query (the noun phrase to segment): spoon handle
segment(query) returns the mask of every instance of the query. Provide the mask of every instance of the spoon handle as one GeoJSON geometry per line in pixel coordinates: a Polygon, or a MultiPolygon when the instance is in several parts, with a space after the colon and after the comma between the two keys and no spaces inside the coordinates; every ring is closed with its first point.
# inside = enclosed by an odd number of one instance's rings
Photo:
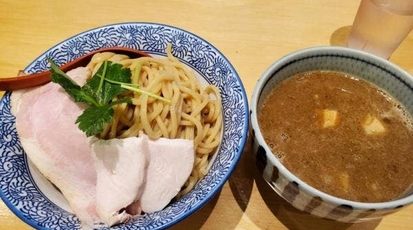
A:
{"type": "MultiPolygon", "coordinates": [[[[39,86],[47,83],[51,81],[51,73],[49,69],[45,71],[33,74],[24,75],[16,77],[0,78],[0,91],[10,91],[28,88],[39,86]]],[[[80,66],[85,66],[91,59],[94,54],[98,52],[102,52],[107,49],[102,49],[90,53],[80,58],[74,60],[59,67],[64,73],[72,68],[80,66]]]]}
{"type": "MultiPolygon", "coordinates": [[[[26,75],[18,77],[0,78],[0,91],[10,91],[27,88],[38,86],[47,83],[51,81],[51,71],[45,71],[39,73],[26,75]]],[[[118,54],[123,54],[129,56],[130,58],[149,57],[151,56],[146,52],[130,48],[122,47],[106,47],[91,52],[83,56],[63,65],[59,68],[64,72],[77,67],[82,66],[86,66],[90,61],[94,54],[101,52],[112,52],[118,54]]]]}
{"type": "Polygon", "coordinates": [[[11,91],[20,89],[33,87],[41,85],[47,83],[51,81],[51,72],[49,71],[45,71],[39,73],[22,76],[18,77],[0,78],[0,91],[11,91]]]}

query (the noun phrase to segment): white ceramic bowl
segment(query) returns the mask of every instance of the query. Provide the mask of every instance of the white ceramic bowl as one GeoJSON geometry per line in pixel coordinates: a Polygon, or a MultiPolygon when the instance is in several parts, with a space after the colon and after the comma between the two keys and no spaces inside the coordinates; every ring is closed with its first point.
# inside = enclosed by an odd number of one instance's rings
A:
{"type": "Polygon", "coordinates": [[[314,70],[331,70],[345,72],[371,82],[385,90],[402,103],[410,114],[413,114],[413,78],[405,71],[388,61],[364,52],[341,47],[313,47],[294,52],[279,59],[266,70],[259,79],[255,87],[250,104],[250,108],[253,143],[253,151],[257,165],[268,184],[282,197],[298,209],[312,214],[316,216],[346,222],[359,222],[383,217],[413,203],[413,192],[402,198],[393,201],[378,203],[365,203],[346,200],[329,195],[310,186],[301,180],[284,167],[271,151],[265,142],[261,132],[257,118],[263,100],[274,87],[281,81],[297,73],[314,70]]]}
{"type": "MultiPolygon", "coordinates": [[[[130,223],[117,226],[112,229],[165,229],[186,218],[204,205],[219,191],[234,169],[243,151],[247,136],[249,123],[248,102],[242,82],[232,65],[220,51],[203,39],[187,31],[163,24],[131,22],[104,26],[81,33],[65,40],[48,50],[33,61],[24,71],[31,73],[48,70],[47,56],[51,58],[60,65],[99,48],[113,46],[121,46],[139,49],[155,56],[166,56],[166,47],[168,43],[172,44],[173,55],[195,71],[198,78],[201,82],[215,85],[220,89],[222,100],[223,116],[222,139],[221,143],[211,162],[208,174],[186,195],[180,199],[170,204],[164,209],[158,212],[148,214],[130,223]]],[[[39,172],[28,159],[20,143],[15,127],[15,118],[10,112],[10,92],[7,92],[0,102],[0,196],[9,208],[21,219],[36,229],[80,229],[80,223],[71,211],[66,200],[39,172]]]]}

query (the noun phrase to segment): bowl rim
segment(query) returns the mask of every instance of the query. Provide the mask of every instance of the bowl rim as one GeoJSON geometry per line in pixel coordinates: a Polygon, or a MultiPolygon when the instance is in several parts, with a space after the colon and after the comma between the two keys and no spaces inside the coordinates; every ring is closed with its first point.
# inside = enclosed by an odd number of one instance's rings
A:
{"type": "Polygon", "coordinates": [[[250,103],[251,115],[250,121],[255,133],[254,137],[265,150],[267,158],[288,180],[297,182],[302,189],[313,196],[317,196],[326,201],[339,205],[349,205],[355,208],[365,210],[374,209],[378,210],[387,209],[399,208],[413,203],[413,194],[394,200],[383,202],[358,202],[337,197],[321,191],[309,185],[291,172],[276,158],[266,143],[258,124],[257,113],[258,102],[260,98],[261,92],[265,85],[277,70],[288,64],[293,59],[300,57],[308,57],[319,53],[328,54],[340,54],[352,57],[360,58],[372,64],[385,66],[384,67],[393,73],[399,75],[404,79],[408,79],[411,85],[413,84],[413,77],[407,71],[387,60],[366,52],[345,47],[333,46],[314,46],[295,51],[283,56],[274,62],[263,72],[254,88],[250,103]]]}

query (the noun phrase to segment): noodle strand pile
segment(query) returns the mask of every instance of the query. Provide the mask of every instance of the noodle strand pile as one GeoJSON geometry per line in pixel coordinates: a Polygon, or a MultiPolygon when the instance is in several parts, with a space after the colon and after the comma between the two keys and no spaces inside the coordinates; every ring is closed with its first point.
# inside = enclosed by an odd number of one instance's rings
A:
{"type": "Polygon", "coordinates": [[[194,140],[195,160],[193,171],[178,196],[182,196],[191,190],[197,182],[207,173],[209,161],[219,145],[220,141],[222,122],[222,115],[221,100],[218,88],[212,85],[202,88],[192,71],[188,70],[186,66],[171,54],[171,45],[167,46],[167,57],[163,59],[148,57],[132,59],[126,56],[108,52],[96,54],[88,65],[94,74],[105,60],[121,64],[126,68],[130,68],[132,75],[131,83],[139,85],[139,89],[164,98],[170,100],[170,104],[144,93],[130,92],[121,95],[117,99],[128,97],[132,99],[132,104],[119,104],[114,107],[114,118],[112,124],[106,126],[104,131],[97,136],[102,139],[123,138],[138,136],[141,131],[155,140],[161,137],[173,139],[177,138],[194,140]]]}

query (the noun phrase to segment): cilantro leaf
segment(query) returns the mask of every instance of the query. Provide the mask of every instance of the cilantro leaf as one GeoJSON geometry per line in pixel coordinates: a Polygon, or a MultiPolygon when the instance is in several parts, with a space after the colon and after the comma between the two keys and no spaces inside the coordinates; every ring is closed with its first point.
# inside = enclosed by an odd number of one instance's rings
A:
{"type": "Polygon", "coordinates": [[[91,136],[100,133],[104,130],[104,124],[111,124],[114,112],[113,106],[117,104],[128,103],[132,102],[130,98],[125,98],[123,99],[117,100],[105,105],[89,107],[78,117],[75,123],[78,124],[79,129],[83,131],[87,136],[91,136]]]}
{"type": "Polygon", "coordinates": [[[84,110],[82,114],[78,117],[75,123],[78,124],[79,129],[83,131],[87,136],[91,136],[99,133],[103,131],[104,127],[105,124],[110,123],[111,123],[113,117],[114,111],[112,107],[112,105],[108,104],[106,105],[96,106],[90,107],[84,110]]]}
{"type": "Polygon", "coordinates": [[[65,91],[77,102],[83,102],[92,105],[96,105],[97,103],[95,99],[90,95],[83,91],[82,91],[81,87],[61,70],[58,67],[50,58],[49,61],[51,65],[51,78],[52,82],[60,84],[65,91]]]}
{"type": "Polygon", "coordinates": [[[49,60],[51,67],[52,81],[61,85],[68,94],[77,102],[87,103],[90,107],[83,111],[83,113],[77,118],[75,122],[82,131],[88,136],[95,135],[102,132],[104,129],[105,124],[110,124],[113,118],[114,112],[113,106],[117,104],[126,103],[132,103],[132,99],[128,98],[113,100],[118,96],[124,92],[131,91],[138,93],[144,93],[152,97],[156,98],[170,104],[170,100],[143,90],[139,89],[137,84],[131,84],[131,71],[129,68],[125,68],[120,64],[113,63],[105,60],[98,70],[87,82],[84,86],[80,86],[61,70],[58,67],[50,58],[49,60]]]}
{"type": "Polygon", "coordinates": [[[105,61],[98,70],[84,86],[80,86],[66,74],[58,68],[58,67],[50,58],[49,60],[51,67],[52,81],[61,85],[68,94],[77,102],[83,102],[90,105],[77,119],[75,122],[82,131],[88,136],[96,135],[104,130],[104,125],[112,122],[114,111],[112,107],[113,105],[123,103],[131,103],[131,99],[129,98],[113,101],[112,100],[117,96],[129,90],[122,88],[120,84],[129,84],[131,80],[131,72],[129,68],[125,68],[120,64],[116,64],[109,61],[105,61]]]}
{"type": "Polygon", "coordinates": [[[115,97],[122,93],[126,92],[127,90],[122,88],[119,84],[122,83],[130,83],[131,79],[131,72],[129,68],[125,68],[120,64],[113,63],[109,61],[105,61],[101,66],[93,77],[82,87],[82,91],[86,92],[89,94],[94,95],[95,99],[99,105],[104,105],[109,103],[115,97]],[[108,81],[106,80],[110,80],[117,83],[117,84],[108,81]]]}

